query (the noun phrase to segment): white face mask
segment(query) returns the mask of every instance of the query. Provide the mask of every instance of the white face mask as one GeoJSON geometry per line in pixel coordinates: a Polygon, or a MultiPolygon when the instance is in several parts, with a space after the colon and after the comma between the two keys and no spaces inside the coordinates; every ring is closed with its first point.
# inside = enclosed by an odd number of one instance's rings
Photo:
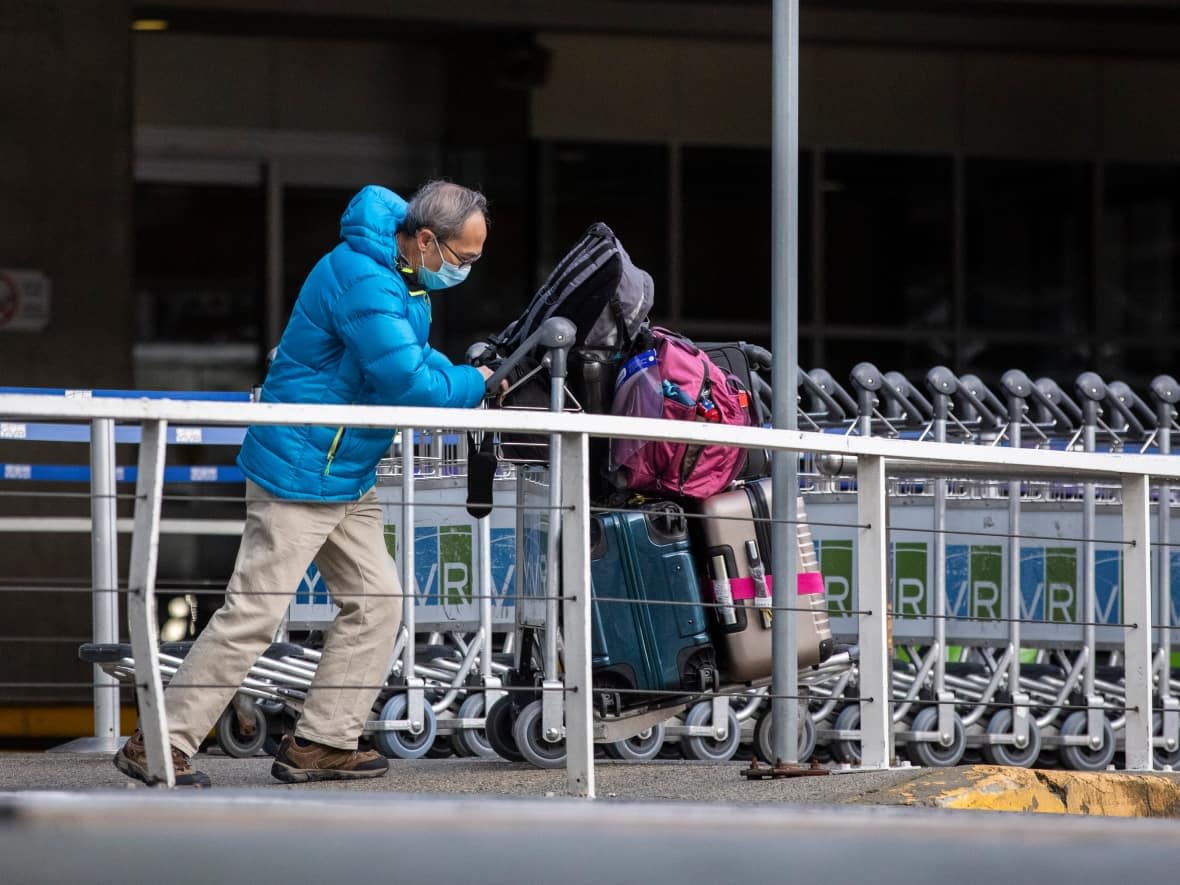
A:
{"type": "Polygon", "coordinates": [[[439,271],[432,271],[423,264],[418,270],[418,279],[426,289],[434,291],[445,289],[455,286],[465,281],[471,269],[471,265],[458,266],[447,262],[442,253],[439,241],[436,237],[434,241],[439,254],[441,262],[439,271]]]}

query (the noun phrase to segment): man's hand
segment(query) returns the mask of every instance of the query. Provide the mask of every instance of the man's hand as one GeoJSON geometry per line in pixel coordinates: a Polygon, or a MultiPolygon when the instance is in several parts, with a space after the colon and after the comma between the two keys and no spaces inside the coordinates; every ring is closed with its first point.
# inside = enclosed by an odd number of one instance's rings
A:
{"type": "MultiPolygon", "coordinates": [[[[485,386],[487,380],[494,374],[493,370],[486,366],[478,366],[477,368],[485,380],[485,386]]],[[[509,385],[507,379],[502,379],[500,383],[500,399],[507,392],[509,385]]]]}

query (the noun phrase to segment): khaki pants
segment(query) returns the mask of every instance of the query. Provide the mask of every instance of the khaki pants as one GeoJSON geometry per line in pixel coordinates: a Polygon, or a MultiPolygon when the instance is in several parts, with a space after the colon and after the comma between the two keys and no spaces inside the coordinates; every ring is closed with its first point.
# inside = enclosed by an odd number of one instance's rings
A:
{"type": "Polygon", "coordinates": [[[172,745],[189,755],[194,754],[259,656],[268,646],[313,558],[341,610],[325,637],[321,658],[296,731],[300,737],[340,749],[353,749],[389,668],[403,605],[397,570],[385,547],[382,509],[373,490],[355,502],[303,502],[278,498],[247,481],[245,529],[225,601],[198,638],[164,695],[172,745]]]}

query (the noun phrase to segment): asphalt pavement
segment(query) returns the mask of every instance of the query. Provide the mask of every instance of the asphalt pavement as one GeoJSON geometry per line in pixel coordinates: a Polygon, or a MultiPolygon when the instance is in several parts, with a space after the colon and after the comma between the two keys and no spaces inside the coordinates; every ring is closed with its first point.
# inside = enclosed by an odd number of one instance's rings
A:
{"type": "MultiPolygon", "coordinates": [[[[767,882],[908,885],[923,883],[1067,882],[1071,885],[1109,885],[1113,882],[1174,882],[1180,855],[1174,822],[1040,814],[1028,815],[816,803],[742,803],[715,801],[705,792],[692,801],[603,801],[406,794],[334,789],[327,790],[256,787],[205,791],[89,790],[0,793],[0,880],[9,885],[46,882],[54,885],[244,883],[430,882],[490,885],[558,882],[562,885],[708,885],[767,882]]],[[[647,776],[667,782],[681,777],[702,787],[709,770],[701,766],[603,766],[604,780],[627,794],[653,789],[647,776]]],[[[500,790],[535,792],[554,783],[505,766],[494,786],[500,790]]],[[[264,772],[254,761],[208,766],[213,772],[257,783],[264,772]]],[[[861,774],[815,779],[790,789],[849,788],[861,774]]],[[[421,766],[421,772],[467,772],[471,763],[442,761],[421,766]]],[[[93,760],[67,768],[108,784],[93,760]]],[[[16,761],[0,759],[9,780],[16,761]]],[[[758,785],[764,797],[785,787],[758,785]]],[[[402,784],[420,780],[403,774],[402,784]]]]}
{"type": "MultiPolygon", "coordinates": [[[[595,767],[597,796],[603,799],[838,804],[871,802],[882,791],[920,777],[923,770],[916,768],[838,773],[821,777],[750,781],[740,774],[750,762],[711,763],[679,761],[656,761],[640,764],[599,760],[595,767]]],[[[565,770],[541,770],[524,763],[463,758],[404,760],[391,760],[387,777],[345,783],[325,782],[296,785],[283,784],[270,777],[270,757],[237,759],[211,754],[199,754],[193,764],[210,775],[216,789],[245,789],[272,792],[316,793],[333,792],[349,794],[378,793],[543,798],[565,795],[565,770]]],[[[117,772],[109,755],[58,753],[0,753],[0,791],[78,791],[148,789],[117,772]]]]}

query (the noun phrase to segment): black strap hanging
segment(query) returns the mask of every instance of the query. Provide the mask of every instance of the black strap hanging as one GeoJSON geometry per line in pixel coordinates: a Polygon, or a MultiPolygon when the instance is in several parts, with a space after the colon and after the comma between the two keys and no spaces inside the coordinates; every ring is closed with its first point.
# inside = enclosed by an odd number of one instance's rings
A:
{"type": "Polygon", "coordinates": [[[497,466],[497,462],[491,433],[484,433],[481,441],[477,444],[473,433],[467,432],[468,449],[467,464],[467,488],[466,511],[476,519],[482,519],[491,513],[493,500],[493,482],[497,466]]]}

